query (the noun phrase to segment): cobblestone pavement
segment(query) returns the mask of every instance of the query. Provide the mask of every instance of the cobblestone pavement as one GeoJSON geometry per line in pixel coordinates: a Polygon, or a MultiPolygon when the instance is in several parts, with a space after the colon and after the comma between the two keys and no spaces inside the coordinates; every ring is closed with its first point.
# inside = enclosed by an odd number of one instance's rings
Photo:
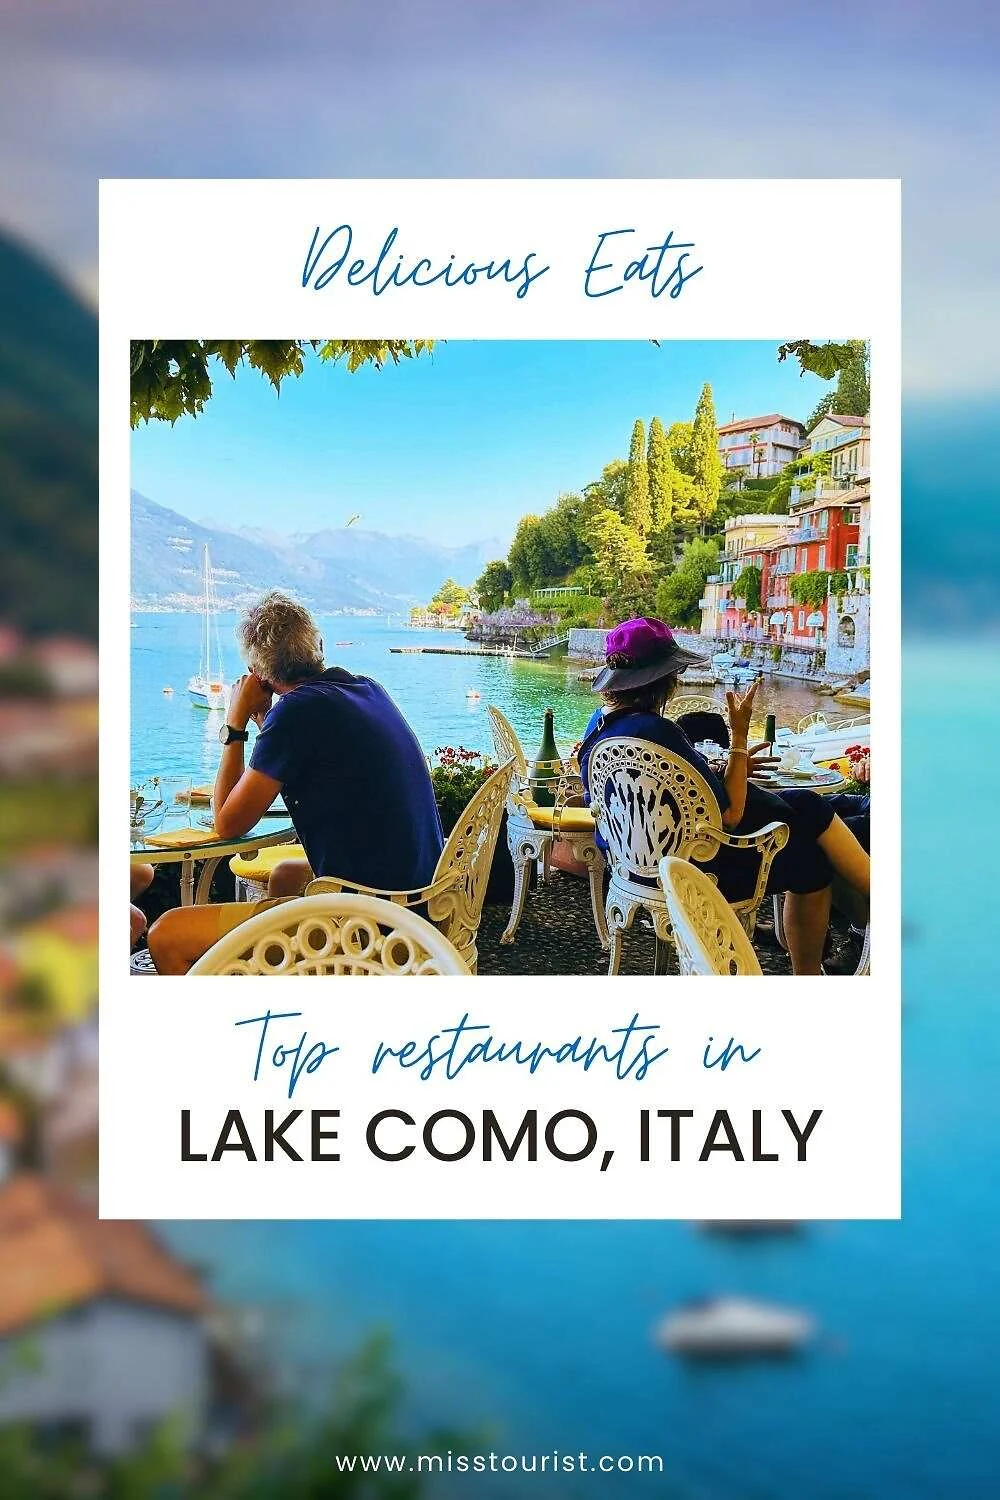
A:
{"type": "MultiPolygon", "coordinates": [[[[530,891],[515,943],[500,947],[499,939],[509,915],[508,907],[488,906],[484,912],[479,938],[479,973],[486,975],[546,975],[607,974],[607,956],[600,949],[593,922],[587,880],[553,870],[548,884],[530,891]]],[[[644,930],[639,919],[623,942],[622,974],[653,975],[655,940],[651,930],[644,930]]],[[[754,946],[765,974],[790,975],[787,955],[775,943],[770,923],[769,902],[763,907],[754,946]]],[[[832,938],[835,956],[846,947],[847,926],[836,918],[832,938]]],[[[677,973],[676,959],[671,949],[666,956],[666,973],[677,973]]]]}

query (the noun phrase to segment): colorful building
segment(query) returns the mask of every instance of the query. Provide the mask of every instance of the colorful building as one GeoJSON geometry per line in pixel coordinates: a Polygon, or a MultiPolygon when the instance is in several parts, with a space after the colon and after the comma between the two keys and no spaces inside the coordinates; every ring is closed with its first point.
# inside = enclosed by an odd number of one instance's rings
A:
{"type": "Polygon", "coordinates": [[[718,427],[718,450],[726,470],[741,469],[745,478],[766,478],[776,476],[790,462],[797,457],[805,442],[805,427],[801,422],[778,413],[771,413],[763,416],[738,419],[718,427]]]}
{"type": "Polygon", "coordinates": [[[733,587],[744,568],[751,566],[761,567],[764,548],[781,536],[789,529],[789,518],[784,515],[763,514],[747,514],[729,518],[725,523],[724,544],[718,573],[708,577],[700,604],[702,612],[701,634],[715,638],[745,640],[768,636],[761,620],[748,614],[745,601],[735,597],[733,587]]]}
{"type": "Polygon", "coordinates": [[[812,430],[803,457],[830,454],[829,472],[811,476],[793,488],[789,509],[790,528],[779,544],[765,550],[761,593],[768,627],[776,644],[808,652],[825,651],[828,670],[852,672],[868,666],[867,609],[864,632],[859,632],[856,611],[841,608],[840,600],[868,591],[868,557],[862,555],[862,517],[864,513],[866,550],[870,481],[868,419],[854,416],[826,416],[812,430]],[[793,576],[814,574],[817,597],[804,599],[793,590],[793,576]]]}

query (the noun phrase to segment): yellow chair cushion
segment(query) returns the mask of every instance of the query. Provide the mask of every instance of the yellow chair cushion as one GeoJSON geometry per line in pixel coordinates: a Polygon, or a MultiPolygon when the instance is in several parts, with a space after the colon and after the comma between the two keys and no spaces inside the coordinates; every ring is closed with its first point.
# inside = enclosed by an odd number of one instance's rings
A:
{"type": "Polygon", "coordinates": [[[595,827],[593,815],[589,809],[584,807],[565,807],[560,810],[551,807],[531,806],[528,811],[532,823],[535,827],[552,829],[556,832],[575,833],[593,832],[595,827]]]}
{"type": "Polygon", "coordinates": [[[304,848],[299,844],[284,844],[266,847],[247,855],[234,855],[229,862],[229,868],[235,877],[265,883],[275,867],[286,859],[306,859],[304,848]]]}

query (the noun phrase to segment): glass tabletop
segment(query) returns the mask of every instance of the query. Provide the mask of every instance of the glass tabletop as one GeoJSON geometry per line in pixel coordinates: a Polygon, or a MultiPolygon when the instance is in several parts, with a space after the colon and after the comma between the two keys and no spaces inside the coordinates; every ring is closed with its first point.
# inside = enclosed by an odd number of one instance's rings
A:
{"type": "Polygon", "coordinates": [[[195,813],[193,819],[185,808],[183,815],[170,817],[148,838],[133,839],[130,844],[131,855],[146,855],[151,861],[190,854],[194,856],[214,857],[225,851],[236,852],[242,849],[258,847],[295,840],[295,831],[284,808],[275,814],[266,814],[253,828],[243,835],[226,837],[209,837],[212,826],[210,813],[206,809],[204,814],[195,813]],[[164,835],[179,834],[185,829],[194,830],[189,841],[179,837],[168,844],[158,842],[164,835]]]}

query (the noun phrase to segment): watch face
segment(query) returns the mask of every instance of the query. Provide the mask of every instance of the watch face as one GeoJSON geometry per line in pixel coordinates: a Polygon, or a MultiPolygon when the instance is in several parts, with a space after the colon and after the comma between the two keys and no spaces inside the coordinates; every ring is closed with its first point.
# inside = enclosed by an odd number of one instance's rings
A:
{"type": "Polygon", "coordinates": [[[228,724],[223,724],[219,731],[219,740],[224,746],[230,742],[230,732],[228,724]]]}

